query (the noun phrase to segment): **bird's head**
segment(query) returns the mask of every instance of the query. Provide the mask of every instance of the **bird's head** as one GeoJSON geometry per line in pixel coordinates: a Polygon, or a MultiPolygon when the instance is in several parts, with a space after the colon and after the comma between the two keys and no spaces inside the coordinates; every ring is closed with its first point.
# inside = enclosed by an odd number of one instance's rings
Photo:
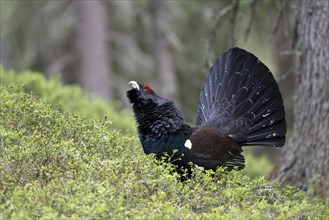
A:
{"type": "Polygon", "coordinates": [[[173,101],[163,98],[159,96],[152,90],[150,86],[140,84],[135,81],[130,81],[129,83],[132,87],[132,89],[127,91],[127,96],[129,100],[133,105],[133,109],[138,128],[138,130],[140,137],[149,136],[159,137],[165,135],[171,132],[174,132],[182,128],[184,120],[182,112],[177,108],[173,101]]]}
{"type": "Polygon", "coordinates": [[[159,96],[152,90],[150,86],[146,85],[145,86],[136,82],[137,81],[130,81],[128,84],[132,86],[132,89],[127,92],[127,96],[130,102],[131,103],[136,107],[143,107],[147,104],[153,104],[151,103],[160,104],[165,102],[169,100],[164,99],[159,96]]]}

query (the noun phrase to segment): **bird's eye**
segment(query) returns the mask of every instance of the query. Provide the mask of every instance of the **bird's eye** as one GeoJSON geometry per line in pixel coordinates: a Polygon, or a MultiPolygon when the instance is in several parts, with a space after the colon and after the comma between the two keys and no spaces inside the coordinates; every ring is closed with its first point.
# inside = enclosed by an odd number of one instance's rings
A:
{"type": "Polygon", "coordinates": [[[145,87],[144,85],[144,91],[150,94],[151,94],[152,90],[151,87],[146,85],[145,87]]]}

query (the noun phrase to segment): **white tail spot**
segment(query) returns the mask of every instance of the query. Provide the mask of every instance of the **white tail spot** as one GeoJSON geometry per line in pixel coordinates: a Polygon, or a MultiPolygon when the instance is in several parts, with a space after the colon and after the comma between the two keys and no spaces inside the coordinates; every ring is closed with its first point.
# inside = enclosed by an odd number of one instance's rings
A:
{"type": "Polygon", "coordinates": [[[191,149],[192,147],[192,142],[188,139],[187,139],[184,145],[186,148],[191,149]]]}

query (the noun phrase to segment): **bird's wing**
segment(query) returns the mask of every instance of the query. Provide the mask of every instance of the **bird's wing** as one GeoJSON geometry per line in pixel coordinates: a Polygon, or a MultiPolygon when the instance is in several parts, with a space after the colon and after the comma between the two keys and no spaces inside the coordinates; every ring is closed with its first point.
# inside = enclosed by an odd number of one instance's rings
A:
{"type": "Polygon", "coordinates": [[[244,157],[242,154],[242,150],[241,146],[230,138],[227,137],[220,132],[214,128],[199,128],[193,132],[189,138],[185,143],[184,153],[185,159],[194,163],[207,169],[215,169],[220,166],[227,167],[229,171],[235,167],[242,170],[245,166],[244,161],[244,157]]]}

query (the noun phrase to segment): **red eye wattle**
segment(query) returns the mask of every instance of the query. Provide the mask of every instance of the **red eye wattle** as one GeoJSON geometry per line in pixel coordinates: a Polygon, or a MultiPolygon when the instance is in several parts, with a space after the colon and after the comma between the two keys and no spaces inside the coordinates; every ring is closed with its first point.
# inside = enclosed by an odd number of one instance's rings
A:
{"type": "Polygon", "coordinates": [[[146,85],[145,87],[144,85],[144,89],[147,93],[151,94],[152,90],[151,87],[146,85]]]}

